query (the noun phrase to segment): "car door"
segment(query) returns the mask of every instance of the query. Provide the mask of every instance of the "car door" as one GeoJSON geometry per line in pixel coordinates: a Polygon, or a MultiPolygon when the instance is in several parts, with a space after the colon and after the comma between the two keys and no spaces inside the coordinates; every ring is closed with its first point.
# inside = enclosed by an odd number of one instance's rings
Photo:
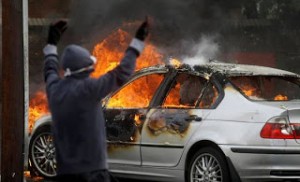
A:
{"type": "Polygon", "coordinates": [[[110,164],[120,164],[141,165],[140,145],[141,131],[147,111],[153,96],[156,92],[164,78],[164,72],[156,71],[147,73],[137,76],[131,81],[110,97],[106,98],[104,101],[104,110],[106,121],[106,126],[108,149],[108,160],[110,164]]]}
{"type": "Polygon", "coordinates": [[[181,156],[185,145],[191,136],[200,125],[202,118],[209,114],[210,110],[205,108],[210,108],[216,101],[218,94],[217,90],[207,79],[202,76],[184,73],[178,73],[173,81],[165,88],[169,88],[164,98],[163,96],[161,107],[151,109],[147,115],[147,119],[143,127],[141,146],[142,156],[142,166],[176,166],[181,156]],[[206,98],[201,98],[204,94],[206,98]]]}

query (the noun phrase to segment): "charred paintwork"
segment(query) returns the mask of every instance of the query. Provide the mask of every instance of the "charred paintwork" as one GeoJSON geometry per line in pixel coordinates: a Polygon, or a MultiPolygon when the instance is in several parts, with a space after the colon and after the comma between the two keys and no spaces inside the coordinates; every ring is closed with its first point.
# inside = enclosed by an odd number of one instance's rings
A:
{"type": "Polygon", "coordinates": [[[122,152],[134,150],[134,146],[137,146],[140,140],[141,136],[141,129],[144,123],[144,117],[147,111],[143,109],[136,110],[138,109],[126,109],[122,110],[116,109],[105,109],[106,126],[106,130],[108,143],[107,148],[109,155],[118,152],[122,152]]]}
{"type": "Polygon", "coordinates": [[[186,120],[190,115],[187,110],[170,109],[168,110],[157,110],[154,112],[149,116],[149,120],[147,126],[148,132],[154,136],[157,136],[163,133],[169,133],[183,137],[184,137],[190,125],[190,121],[186,121],[186,120]]]}
{"type": "Polygon", "coordinates": [[[133,147],[138,145],[138,141],[140,140],[140,135],[138,130],[135,130],[134,137],[129,137],[131,138],[131,142],[117,141],[108,141],[107,144],[107,150],[109,154],[120,151],[120,150],[124,151],[125,150],[132,150],[133,147]]]}
{"type": "Polygon", "coordinates": [[[123,142],[134,143],[138,141],[141,129],[144,122],[142,117],[140,117],[146,115],[146,111],[142,110],[130,109],[123,110],[113,109],[109,109],[105,111],[106,124],[107,140],[113,142],[123,142]]]}

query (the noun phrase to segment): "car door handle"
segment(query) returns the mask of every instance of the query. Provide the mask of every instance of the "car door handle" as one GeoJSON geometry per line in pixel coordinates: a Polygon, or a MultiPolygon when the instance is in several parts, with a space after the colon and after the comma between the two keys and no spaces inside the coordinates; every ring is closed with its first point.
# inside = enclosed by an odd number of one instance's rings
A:
{"type": "Polygon", "coordinates": [[[194,121],[192,120],[198,121],[202,121],[202,118],[196,115],[190,115],[184,119],[186,120],[184,121],[194,121]]]}

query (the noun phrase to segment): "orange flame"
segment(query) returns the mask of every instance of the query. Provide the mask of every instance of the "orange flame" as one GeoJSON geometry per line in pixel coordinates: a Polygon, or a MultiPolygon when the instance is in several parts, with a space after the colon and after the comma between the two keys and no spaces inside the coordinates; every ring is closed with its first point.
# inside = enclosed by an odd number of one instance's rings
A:
{"type": "MultiPolygon", "coordinates": [[[[126,50],[131,39],[130,35],[126,32],[120,29],[114,32],[101,42],[94,47],[93,54],[97,59],[98,61],[95,66],[95,70],[92,74],[92,77],[97,77],[111,70],[117,66],[121,60],[124,55],[124,51],[126,50]]],[[[143,52],[137,60],[136,70],[147,67],[159,64],[163,64],[162,58],[164,58],[153,45],[147,43],[145,48],[143,52]]]]}
{"type": "Polygon", "coordinates": [[[288,97],[284,95],[280,94],[278,96],[277,94],[274,98],[274,100],[279,101],[284,101],[288,100],[288,97]]]}
{"type": "MultiPolygon", "coordinates": [[[[93,77],[98,77],[117,66],[124,55],[125,50],[126,50],[131,39],[130,35],[126,32],[120,29],[114,32],[101,42],[96,45],[92,53],[96,57],[98,61],[95,67],[95,71],[90,75],[93,77]]],[[[35,121],[43,115],[49,113],[46,95],[43,91],[38,91],[30,101],[29,106],[29,131],[30,133],[34,125],[35,121]]],[[[164,58],[152,44],[146,43],[146,46],[143,52],[137,60],[136,70],[147,67],[159,64],[163,64],[162,58],[164,58]]],[[[125,104],[126,102],[122,101],[118,101],[125,104]]],[[[125,25],[130,26],[130,23],[125,25]]],[[[134,103],[134,100],[129,101],[134,103]]]]}
{"type": "Polygon", "coordinates": [[[125,108],[135,108],[139,107],[143,108],[148,106],[150,103],[150,101],[156,90],[163,79],[163,75],[159,75],[153,74],[154,75],[150,75],[147,77],[143,77],[132,82],[111,98],[107,104],[107,107],[112,108],[120,107],[125,108]],[[136,95],[143,96],[141,97],[136,97],[136,95]]]}
{"type": "Polygon", "coordinates": [[[249,97],[250,96],[255,96],[256,94],[256,88],[252,87],[249,85],[244,85],[243,89],[242,87],[242,91],[243,91],[245,95],[249,97]]]}
{"type": "Polygon", "coordinates": [[[34,97],[30,100],[29,105],[29,132],[30,134],[34,125],[35,121],[43,115],[49,113],[48,105],[47,102],[47,98],[45,93],[41,91],[39,91],[35,93],[34,97]]]}
{"type": "Polygon", "coordinates": [[[169,61],[171,65],[175,66],[173,67],[178,67],[182,64],[181,63],[178,59],[172,58],[173,59],[169,59],[171,60],[169,61]]]}

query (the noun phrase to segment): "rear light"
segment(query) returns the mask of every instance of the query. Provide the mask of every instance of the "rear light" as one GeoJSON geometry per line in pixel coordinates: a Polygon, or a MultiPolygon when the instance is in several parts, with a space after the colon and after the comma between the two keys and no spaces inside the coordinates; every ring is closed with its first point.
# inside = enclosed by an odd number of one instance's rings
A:
{"type": "Polygon", "coordinates": [[[260,135],[262,138],[279,139],[300,139],[300,124],[298,123],[289,123],[287,118],[283,117],[274,117],[276,118],[272,118],[268,121],[266,123],[262,129],[260,135]]]}

